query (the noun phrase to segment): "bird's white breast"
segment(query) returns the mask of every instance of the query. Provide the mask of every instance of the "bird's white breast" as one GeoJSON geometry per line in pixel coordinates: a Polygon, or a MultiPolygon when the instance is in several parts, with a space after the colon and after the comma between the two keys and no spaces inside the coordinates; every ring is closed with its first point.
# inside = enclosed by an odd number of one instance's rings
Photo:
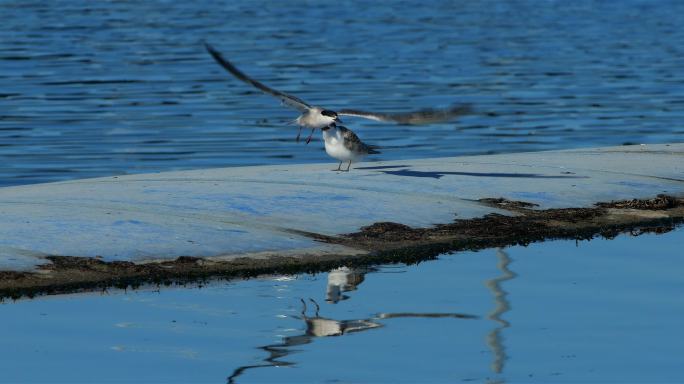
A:
{"type": "Polygon", "coordinates": [[[354,154],[348,149],[344,145],[343,139],[337,130],[333,130],[323,131],[323,137],[325,144],[325,149],[327,154],[332,157],[340,161],[345,161],[354,160],[355,158],[354,154]]]}

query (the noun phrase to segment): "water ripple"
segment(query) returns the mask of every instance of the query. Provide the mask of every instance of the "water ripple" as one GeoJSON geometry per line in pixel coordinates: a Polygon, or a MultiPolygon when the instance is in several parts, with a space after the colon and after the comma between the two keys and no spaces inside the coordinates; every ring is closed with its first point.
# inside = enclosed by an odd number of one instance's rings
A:
{"type": "Polygon", "coordinates": [[[683,141],[684,76],[681,71],[684,54],[684,3],[679,1],[568,2],[500,1],[460,2],[437,0],[427,7],[417,0],[389,4],[351,0],[340,4],[297,1],[277,8],[265,0],[170,3],[166,1],[89,3],[60,0],[45,3],[37,0],[0,2],[3,17],[0,33],[0,186],[107,175],[208,167],[329,161],[319,139],[308,146],[295,142],[296,128],[284,124],[297,115],[225,74],[204,51],[201,42],[210,41],[247,72],[270,85],[330,108],[358,107],[388,111],[471,103],[478,112],[457,122],[423,127],[404,127],[353,120],[349,124],[366,142],[386,148],[376,160],[556,149],[593,146],[683,141]]]}

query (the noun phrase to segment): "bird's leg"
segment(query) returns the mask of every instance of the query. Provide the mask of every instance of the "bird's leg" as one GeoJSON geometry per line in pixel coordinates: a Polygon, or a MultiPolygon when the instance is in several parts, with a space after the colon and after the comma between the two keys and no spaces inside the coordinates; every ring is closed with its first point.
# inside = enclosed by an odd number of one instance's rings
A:
{"type": "Polygon", "coordinates": [[[350,168],[352,162],[350,159],[348,166],[346,170],[347,172],[351,169],[350,168]]]}
{"type": "Polygon", "coordinates": [[[314,299],[310,298],[308,299],[314,304],[316,308],[315,315],[317,317],[319,317],[319,313],[320,307],[316,301],[314,299]]]}
{"type": "Polygon", "coordinates": [[[302,303],[302,307],[301,314],[303,318],[306,318],[306,314],[307,308],[306,303],[301,297],[300,300],[302,303]]]}
{"type": "Polygon", "coordinates": [[[306,144],[310,144],[308,143],[310,142],[315,131],[315,129],[314,127],[311,131],[311,132],[306,141],[306,144]]]}
{"type": "Polygon", "coordinates": [[[296,142],[299,142],[302,129],[302,125],[301,127],[300,125],[298,133],[296,137],[296,142]]]}
{"type": "Polygon", "coordinates": [[[339,164],[337,169],[333,169],[332,171],[341,171],[341,168],[342,162],[341,160],[340,164],[339,164]]]}

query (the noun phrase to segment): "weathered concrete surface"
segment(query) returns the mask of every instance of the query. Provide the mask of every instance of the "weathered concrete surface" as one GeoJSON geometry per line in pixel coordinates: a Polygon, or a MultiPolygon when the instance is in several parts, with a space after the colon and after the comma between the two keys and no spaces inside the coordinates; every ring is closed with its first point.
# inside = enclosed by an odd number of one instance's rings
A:
{"type": "Polygon", "coordinates": [[[0,270],[30,270],[40,263],[49,263],[47,255],[88,257],[108,261],[147,261],[175,259],[180,256],[213,257],[229,260],[244,256],[266,258],[273,255],[321,256],[368,253],[368,249],[347,241],[344,245],[322,243],[308,233],[330,236],[358,231],[362,227],[378,222],[396,222],[415,227],[426,227],[459,219],[481,217],[489,213],[516,214],[477,200],[498,197],[538,204],[535,209],[591,207],[594,203],[636,198],[650,198],[660,194],[684,197],[684,144],[669,144],[435,159],[410,160],[362,164],[348,173],[330,172],[335,164],[231,168],[113,177],[4,188],[0,189],[0,270]]]}

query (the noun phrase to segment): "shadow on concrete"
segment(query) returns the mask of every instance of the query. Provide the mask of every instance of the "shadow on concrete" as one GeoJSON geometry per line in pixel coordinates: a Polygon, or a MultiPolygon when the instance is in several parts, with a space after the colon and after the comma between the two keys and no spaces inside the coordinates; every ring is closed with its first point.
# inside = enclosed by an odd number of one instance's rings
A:
{"type": "Polygon", "coordinates": [[[398,170],[390,170],[380,171],[386,174],[400,176],[441,179],[443,176],[450,175],[462,176],[483,177],[519,178],[555,179],[579,179],[590,178],[587,176],[557,175],[546,175],[531,173],[512,173],[480,172],[454,172],[446,171],[442,172],[436,171],[418,171],[407,169],[402,169],[398,170]]]}
{"type": "Polygon", "coordinates": [[[372,170],[391,169],[402,168],[406,168],[411,166],[409,165],[394,165],[388,166],[390,165],[386,166],[376,166],[360,167],[356,167],[353,169],[372,170]]]}

